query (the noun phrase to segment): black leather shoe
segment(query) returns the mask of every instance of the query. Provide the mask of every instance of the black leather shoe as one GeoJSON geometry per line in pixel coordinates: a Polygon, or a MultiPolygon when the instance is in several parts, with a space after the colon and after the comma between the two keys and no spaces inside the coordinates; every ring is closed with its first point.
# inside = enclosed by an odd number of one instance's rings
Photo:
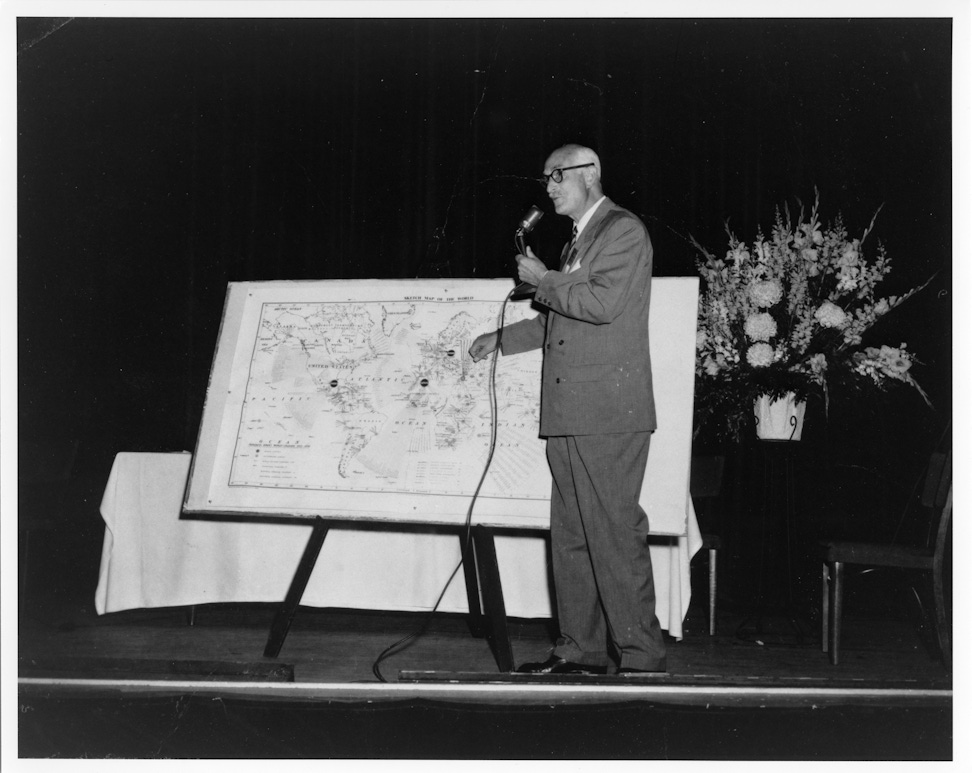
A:
{"type": "Polygon", "coordinates": [[[575,663],[555,655],[551,655],[547,660],[541,663],[536,662],[523,664],[517,668],[517,673],[548,674],[606,674],[607,670],[606,666],[599,666],[575,663]]]}

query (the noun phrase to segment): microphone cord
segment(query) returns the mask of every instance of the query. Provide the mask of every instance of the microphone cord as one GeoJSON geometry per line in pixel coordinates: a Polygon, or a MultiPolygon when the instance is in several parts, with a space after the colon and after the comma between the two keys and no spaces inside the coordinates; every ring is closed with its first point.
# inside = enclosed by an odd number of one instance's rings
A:
{"type": "Polygon", "coordinates": [[[464,532],[459,561],[447,579],[432,609],[427,612],[421,627],[390,645],[378,655],[372,666],[372,672],[379,682],[387,683],[380,669],[380,664],[390,657],[402,651],[426,632],[447,590],[459,570],[468,559],[471,542],[471,524],[474,508],[492,461],[495,451],[498,426],[498,413],[496,391],[496,368],[501,346],[506,307],[516,287],[504,297],[500,310],[496,344],[492,354],[488,384],[491,424],[490,442],[486,461],[465,516],[464,532]]]}

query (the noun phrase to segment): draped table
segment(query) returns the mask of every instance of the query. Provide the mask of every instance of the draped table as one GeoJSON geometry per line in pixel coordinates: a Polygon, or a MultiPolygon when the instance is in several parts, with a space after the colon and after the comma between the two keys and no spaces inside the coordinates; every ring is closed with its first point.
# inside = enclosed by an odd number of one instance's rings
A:
{"type": "MultiPolygon", "coordinates": [[[[120,453],[116,455],[100,508],[106,527],[96,598],[98,614],[134,609],[234,602],[282,602],[311,533],[311,524],[195,520],[180,517],[191,460],[190,453],[120,453]]],[[[455,534],[345,528],[331,528],[300,603],[305,606],[398,611],[431,610],[460,559],[460,542],[455,534]]],[[[552,618],[546,536],[528,530],[521,535],[496,535],[496,549],[507,615],[522,618],[552,618]]],[[[676,638],[682,638],[682,625],[690,600],[689,563],[702,542],[690,498],[686,534],[650,546],[660,625],[676,638]]],[[[468,612],[463,572],[456,572],[439,605],[439,612],[468,612]]]]}

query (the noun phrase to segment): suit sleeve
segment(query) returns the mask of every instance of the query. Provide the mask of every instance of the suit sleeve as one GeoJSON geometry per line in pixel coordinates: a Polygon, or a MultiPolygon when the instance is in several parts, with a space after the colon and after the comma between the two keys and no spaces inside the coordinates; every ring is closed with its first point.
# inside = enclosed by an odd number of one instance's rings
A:
{"type": "Polygon", "coordinates": [[[534,317],[520,321],[504,327],[502,331],[501,352],[504,356],[541,348],[544,342],[546,322],[546,313],[541,313],[534,317]]]}
{"type": "Polygon", "coordinates": [[[536,295],[536,300],[551,310],[568,317],[594,324],[609,324],[622,312],[636,271],[641,260],[651,261],[651,248],[642,225],[635,218],[625,217],[614,222],[584,254],[582,266],[586,265],[587,270],[581,269],[572,273],[548,271],[541,280],[536,295]]]}

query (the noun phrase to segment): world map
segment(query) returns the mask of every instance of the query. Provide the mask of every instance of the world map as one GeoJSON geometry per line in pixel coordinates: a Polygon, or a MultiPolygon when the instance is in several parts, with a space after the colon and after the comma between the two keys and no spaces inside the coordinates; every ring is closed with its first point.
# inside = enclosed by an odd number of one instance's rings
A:
{"type": "MultiPolygon", "coordinates": [[[[405,298],[401,300],[334,302],[263,302],[252,347],[229,472],[228,486],[305,490],[470,496],[476,490],[489,459],[495,419],[495,451],[480,493],[483,497],[548,499],[550,494],[543,443],[538,434],[541,359],[538,352],[497,359],[494,382],[491,357],[475,363],[467,352],[476,335],[496,329],[501,303],[494,300],[405,298]],[[491,411],[491,385],[495,384],[496,412],[491,411]]],[[[507,304],[506,324],[533,313],[522,304],[507,304]]]]}

